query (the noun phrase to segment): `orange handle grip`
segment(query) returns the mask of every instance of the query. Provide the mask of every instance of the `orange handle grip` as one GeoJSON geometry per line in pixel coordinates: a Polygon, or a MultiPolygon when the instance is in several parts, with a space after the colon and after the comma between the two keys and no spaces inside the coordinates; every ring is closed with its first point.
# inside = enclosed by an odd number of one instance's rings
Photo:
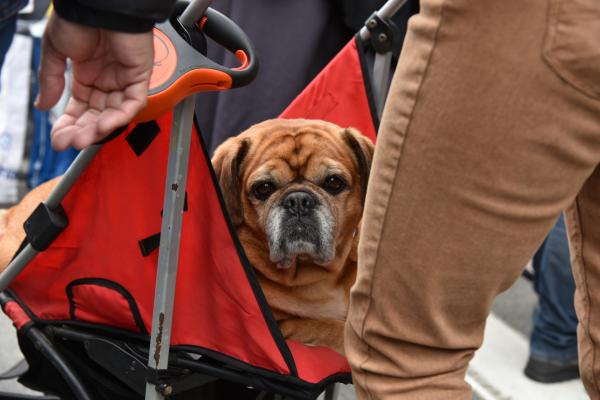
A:
{"type": "Polygon", "coordinates": [[[197,28],[233,52],[241,62],[241,66],[234,68],[225,67],[210,60],[186,41],[180,34],[181,28],[175,17],[185,4],[178,3],[174,16],[168,21],[157,25],[154,29],[154,63],[150,84],[147,105],[134,119],[135,123],[151,120],[171,110],[186,97],[199,92],[223,90],[244,85],[252,81],[257,74],[258,64],[252,45],[242,30],[225,16],[210,8],[206,10],[206,15],[199,23],[197,28]]]}

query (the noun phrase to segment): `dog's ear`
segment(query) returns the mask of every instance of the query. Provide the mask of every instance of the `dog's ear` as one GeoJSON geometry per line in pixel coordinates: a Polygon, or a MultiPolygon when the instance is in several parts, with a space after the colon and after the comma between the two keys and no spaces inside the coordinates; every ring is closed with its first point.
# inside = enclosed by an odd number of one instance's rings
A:
{"type": "Polygon", "coordinates": [[[224,199],[228,211],[234,226],[240,225],[243,221],[243,207],[241,198],[242,182],[242,163],[248,152],[250,147],[250,141],[246,139],[231,138],[219,146],[215,151],[212,162],[224,199]]]}
{"type": "Polygon", "coordinates": [[[374,150],[374,145],[370,140],[354,128],[346,128],[343,132],[344,140],[351,149],[353,153],[358,166],[358,171],[360,175],[362,205],[364,205],[365,198],[367,190],[369,177],[374,150]]]}

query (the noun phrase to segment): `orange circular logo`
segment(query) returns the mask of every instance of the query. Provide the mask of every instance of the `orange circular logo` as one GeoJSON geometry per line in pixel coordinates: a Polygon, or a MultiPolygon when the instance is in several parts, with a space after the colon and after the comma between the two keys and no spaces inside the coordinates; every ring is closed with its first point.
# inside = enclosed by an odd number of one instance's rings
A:
{"type": "Polygon", "coordinates": [[[175,48],[167,36],[161,31],[156,28],[153,29],[154,49],[154,59],[153,70],[151,75],[149,89],[152,90],[162,85],[171,77],[175,70],[177,63],[177,56],[175,48]]]}

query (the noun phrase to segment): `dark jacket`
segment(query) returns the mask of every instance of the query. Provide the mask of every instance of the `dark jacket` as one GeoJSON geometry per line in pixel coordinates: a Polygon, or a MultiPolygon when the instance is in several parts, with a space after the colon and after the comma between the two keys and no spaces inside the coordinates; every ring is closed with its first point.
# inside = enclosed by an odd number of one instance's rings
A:
{"type": "Polygon", "coordinates": [[[151,30],[155,23],[167,19],[176,0],[54,0],[54,6],[58,14],[66,20],[88,26],[126,32],[143,32],[151,30]]]}
{"type": "Polygon", "coordinates": [[[4,21],[18,13],[27,3],[27,0],[0,0],[0,22],[4,21]]]}
{"type": "MultiPolygon", "coordinates": [[[[219,92],[202,93],[198,96],[197,107],[199,124],[206,142],[211,151],[226,139],[239,133],[253,124],[278,116],[315,76],[350,39],[354,33],[343,24],[340,11],[332,0],[214,0],[212,6],[227,15],[241,27],[252,40],[260,62],[260,71],[256,79],[249,85],[243,88],[219,92]]],[[[209,58],[224,65],[238,65],[237,59],[229,52],[209,41],[208,52],[209,58]]]]}
{"type": "MultiPolygon", "coordinates": [[[[363,25],[370,14],[384,4],[386,0],[214,0],[212,5],[239,24],[252,40],[260,60],[260,72],[256,80],[246,87],[230,91],[202,93],[198,96],[197,107],[199,124],[207,145],[211,152],[226,139],[238,134],[251,125],[278,116],[339,51],[363,25]]],[[[208,54],[211,59],[225,65],[237,65],[236,59],[222,48],[209,42],[208,54]]],[[[418,0],[411,0],[399,12],[400,16],[395,19],[400,28],[400,44],[405,32],[407,19],[418,7],[418,0]]]]}

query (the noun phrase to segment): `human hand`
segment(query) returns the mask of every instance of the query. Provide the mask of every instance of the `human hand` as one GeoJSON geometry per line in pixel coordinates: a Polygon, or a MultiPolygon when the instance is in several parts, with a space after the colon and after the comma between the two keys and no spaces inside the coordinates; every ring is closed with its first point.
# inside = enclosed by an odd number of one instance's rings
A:
{"type": "Polygon", "coordinates": [[[151,32],[133,34],[88,27],[67,21],[54,13],[49,19],[42,42],[41,61],[39,71],[40,92],[35,104],[38,109],[48,110],[58,102],[62,94],[65,84],[64,76],[67,58],[72,59],[72,88],[71,95],[63,115],[58,118],[52,129],[52,145],[57,150],[63,150],[71,146],[81,149],[103,138],[119,127],[126,125],[146,104],[148,87],[153,65],[153,37],[151,32]]]}

